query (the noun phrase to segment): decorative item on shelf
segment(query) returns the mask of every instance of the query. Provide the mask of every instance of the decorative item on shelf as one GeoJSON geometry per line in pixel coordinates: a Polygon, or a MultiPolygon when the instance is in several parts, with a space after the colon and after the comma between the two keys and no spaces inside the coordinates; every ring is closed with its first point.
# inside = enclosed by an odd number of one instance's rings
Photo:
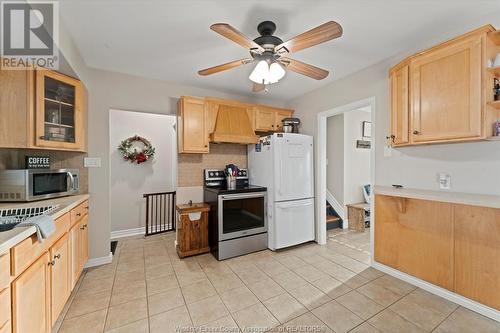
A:
{"type": "Polygon", "coordinates": [[[122,141],[118,147],[118,151],[123,155],[124,160],[139,164],[143,163],[153,158],[155,154],[155,149],[150,142],[146,139],[137,135],[136,135],[122,141]],[[138,147],[137,143],[141,144],[144,147],[138,147]]]}
{"type": "Polygon", "coordinates": [[[284,132],[287,133],[299,133],[299,128],[301,124],[301,122],[299,118],[286,118],[282,119],[282,127],[284,132]]]}
{"type": "Polygon", "coordinates": [[[46,155],[47,156],[32,156],[28,155],[26,156],[25,157],[25,168],[28,169],[50,169],[50,156],[46,155]]]}
{"type": "Polygon", "coordinates": [[[500,100],[500,80],[497,78],[495,78],[494,81],[494,100],[496,101],[500,100]]]}

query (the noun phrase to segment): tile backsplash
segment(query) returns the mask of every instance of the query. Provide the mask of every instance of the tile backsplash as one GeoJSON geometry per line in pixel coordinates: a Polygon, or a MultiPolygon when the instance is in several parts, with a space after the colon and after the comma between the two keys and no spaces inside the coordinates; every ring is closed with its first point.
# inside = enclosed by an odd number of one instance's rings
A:
{"type": "Polygon", "coordinates": [[[234,164],[241,168],[247,168],[247,145],[237,144],[227,144],[229,143],[218,144],[210,143],[210,154],[178,154],[178,167],[177,171],[178,175],[178,187],[199,186],[203,186],[203,170],[209,168],[217,168],[222,169],[228,164],[234,164]]]}
{"type": "Polygon", "coordinates": [[[22,149],[24,150],[10,149],[0,149],[0,170],[5,169],[21,169],[25,168],[25,156],[50,156],[51,164],[51,169],[59,169],[66,168],[79,169],[80,173],[80,193],[88,193],[88,169],[83,166],[83,159],[88,155],[80,152],[50,151],[48,150],[22,149]]]}

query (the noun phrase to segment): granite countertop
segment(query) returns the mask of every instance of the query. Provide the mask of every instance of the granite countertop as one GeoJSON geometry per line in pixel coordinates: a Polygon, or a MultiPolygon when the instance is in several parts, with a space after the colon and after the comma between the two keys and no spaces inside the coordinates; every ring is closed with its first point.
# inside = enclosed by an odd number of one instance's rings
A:
{"type": "Polygon", "coordinates": [[[446,202],[450,203],[493,208],[500,208],[500,196],[468,193],[453,192],[445,191],[426,190],[405,188],[395,188],[391,186],[384,186],[376,185],[374,188],[374,193],[376,194],[401,197],[417,199],[435,201],[446,202]]]}
{"type": "MultiPolygon", "coordinates": [[[[53,205],[59,205],[59,207],[49,215],[56,219],[65,214],[89,198],[89,194],[81,194],[83,195],[70,196],[61,198],[44,200],[32,202],[14,203],[0,203],[0,209],[11,208],[35,207],[53,205]]],[[[23,240],[36,233],[36,227],[20,227],[5,231],[0,233],[0,254],[5,252],[23,240]]]]}

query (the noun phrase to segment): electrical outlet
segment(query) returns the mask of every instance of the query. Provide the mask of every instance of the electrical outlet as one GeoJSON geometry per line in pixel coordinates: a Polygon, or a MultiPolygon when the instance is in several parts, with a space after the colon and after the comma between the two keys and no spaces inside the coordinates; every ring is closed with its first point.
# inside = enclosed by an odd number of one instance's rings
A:
{"type": "Polygon", "coordinates": [[[384,145],[384,157],[391,157],[392,155],[392,147],[389,145],[384,145]]]}
{"type": "Polygon", "coordinates": [[[440,188],[440,189],[449,190],[451,187],[451,177],[449,174],[443,173],[439,173],[438,176],[438,180],[440,188]]]}
{"type": "Polygon", "coordinates": [[[84,160],[84,167],[90,168],[91,167],[97,168],[101,167],[101,158],[97,157],[85,157],[84,160]]]}

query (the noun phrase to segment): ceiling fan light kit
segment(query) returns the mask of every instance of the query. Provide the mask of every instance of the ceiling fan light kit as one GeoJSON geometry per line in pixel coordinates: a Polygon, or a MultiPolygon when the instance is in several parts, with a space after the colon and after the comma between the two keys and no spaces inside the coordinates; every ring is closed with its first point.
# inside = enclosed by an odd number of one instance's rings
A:
{"type": "Polygon", "coordinates": [[[245,64],[257,62],[257,64],[248,78],[254,82],[253,92],[264,91],[266,86],[277,82],[284,77],[286,69],[319,80],[323,79],[328,76],[329,72],[323,69],[286,57],[289,54],[342,36],[343,31],[341,26],[337,22],[331,21],[325,23],[315,28],[301,34],[285,42],[280,38],[273,35],[276,30],[276,25],[271,21],[264,21],[259,24],[257,28],[260,36],[252,40],[230,25],[226,23],[219,23],[213,24],[210,28],[214,31],[238,44],[243,47],[247,48],[252,58],[244,59],[239,60],[198,71],[199,75],[209,75],[234,68],[245,64]]]}
{"type": "Polygon", "coordinates": [[[278,82],[282,78],[283,78],[286,72],[280,64],[276,62],[272,62],[269,66],[268,61],[264,60],[260,60],[257,64],[252,72],[249,77],[250,80],[258,84],[262,84],[267,85],[272,84],[278,82]]]}

